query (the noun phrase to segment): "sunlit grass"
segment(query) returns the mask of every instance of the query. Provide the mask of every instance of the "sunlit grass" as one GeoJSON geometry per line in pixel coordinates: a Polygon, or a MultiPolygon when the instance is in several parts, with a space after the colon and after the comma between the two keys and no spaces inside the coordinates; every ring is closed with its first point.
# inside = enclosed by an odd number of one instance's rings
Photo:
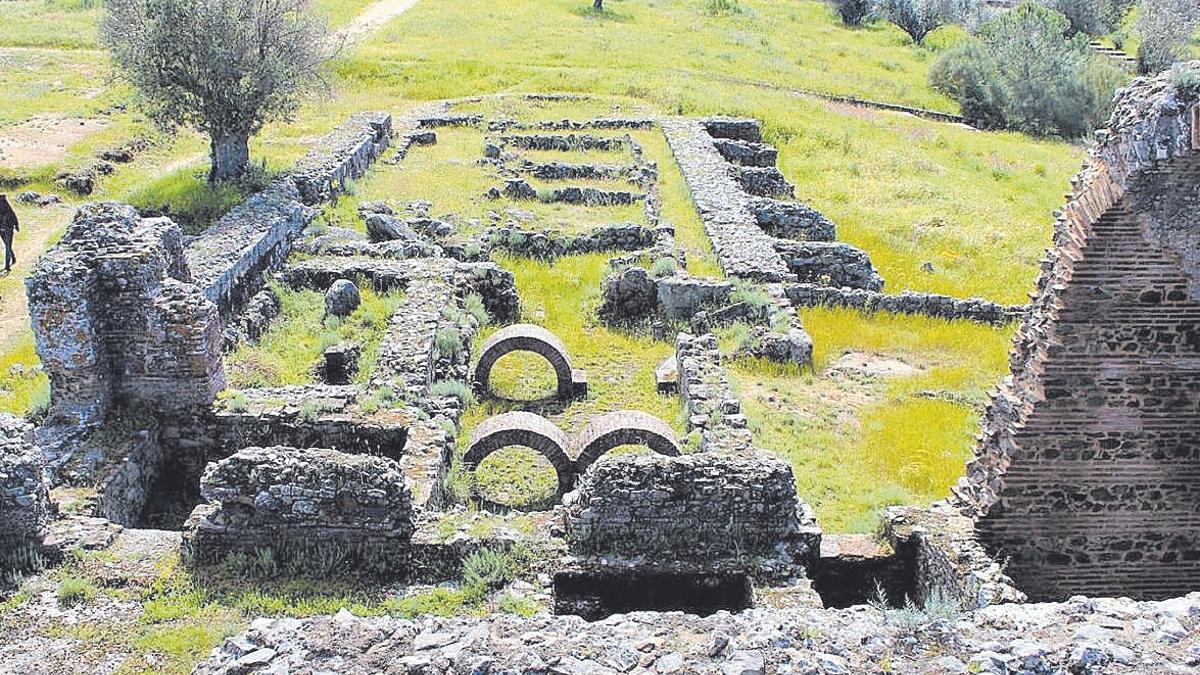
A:
{"type": "Polygon", "coordinates": [[[40,369],[33,338],[31,333],[23,333],[6,349],[0,351],[0,412],[23,416],[32,411],[43,411],[48,407],[50,399],[50,386],[48,378],[40,369]]]}
{"type": "Polygon", "coordinates": [[[869,317],[849,310],[813,309],[801,314],[816,343],[816,371],[800,375],[794,369],[759,361],[737,361],[730,369],[757,443],[789,460],[794,468],[800,496],[815,507],[822,526],[829,532],[870,532],[876,527],[879,509],[892,504],[924,504],[945,496],[969,458],[986,393],[1006,370],[1012,327],[995,328],[971,323],[884,314],[869,317]],[[873,376],[846,367],[836,372],[829,368],[848,352],[898,368],[895,374],[873,376]]]}
{"type": "Polygon", "coordinates": [[[404,296],[400,292],[377,294],[366,284],[358,284],[362,301],[358,308],[346,318],[324,317],[324,293],[316,291],[288,289],[278,285],[274,287],[281,301],[282,312],[256,344],[244,342],[225,359],[230,386],[234,388],[269,387],[315,383],[315,371],[326,348],[343,341],[354,342],[362,347],[356,381],[365,382],[374,367],[381,339],[386,331],[389,319],[402,305],[404,296]]]}

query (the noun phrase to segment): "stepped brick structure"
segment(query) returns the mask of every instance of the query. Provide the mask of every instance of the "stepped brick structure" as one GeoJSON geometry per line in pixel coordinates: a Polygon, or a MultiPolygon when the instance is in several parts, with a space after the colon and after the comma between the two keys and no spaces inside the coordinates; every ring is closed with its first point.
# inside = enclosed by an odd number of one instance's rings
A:
{"type": "Polygon", "coordinates": [[[1032,309],[1017,337],[1011,359],[1013,371],[987,411],[978,454],[955,493],[976,512],[979,536],[994,554],[1009,561],[1008,572],[1031,599],[1065,598],[1078,593],[1153,598],[1182,594],[1200,587],[1200,348],[1200,158],[1196,151],[1196,93],[1181,90],[1170,73],[1156,79],[1141,79],[1119,94],[1109,130],[1101,132],[1056,227],[1054,247],[1043,267],[1032,309]]]}

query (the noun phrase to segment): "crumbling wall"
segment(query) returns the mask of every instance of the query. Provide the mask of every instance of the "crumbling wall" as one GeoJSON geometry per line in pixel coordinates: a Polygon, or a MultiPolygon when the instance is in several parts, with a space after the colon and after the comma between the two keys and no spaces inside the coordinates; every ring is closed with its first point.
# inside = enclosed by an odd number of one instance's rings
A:
{"type": "Polygon", "coordinates": [[[982,542],[1009,561],[1008,572],[1033,599],[1064,597],[1079,593],[1161,598],[1200,587],[1200,526],[1195,507],[1200,494],[1200,334],[1196,329],[1200,311],[1195,292],[1200,198],[1197,194],[1200,160],[1194,152],[1195,93],[1179,90],[1170,72],[1156,79],[1140,79],[1119,94],[1109,130],[1100,134],[1056,227],[1053,249],[1043,266],[1032,310],[1017,335],[1011,357],[1013,373],[993,399],[986,414],[977,455],[955,494],[977,517],[982,542]]]}
{"type": "Polygon", "coordinates": [[[268,548],[277,562],[293,565],[320,565],[322,569],[363,567],[381,573],[400,573],[405,565],[414,528],[410,492],[398,463],[386,458],[341,453],[330,449],[247,448],[207,467],[201,480],[201,494],[206,503],[196,507],[184,528],[183,551],[190,564],[214,564],[234,553],[255,555],[268,548]]]}
{"type": "Polygon", "coordinates": [[[739,455],[702,453],[675,457],[656,455],[628,455],[611,457],[592,465],[580,481],[577,498],[569,505],[567,517],[568,540],[573,554],[588,556],[614,556],[639,559],[644,567],[694,567],[710,571],[724,568],[784,571],[809,564],[819,548],[819,534],[801,523],[806,507],[798,498],[790,465],[766,453],[739,455]]]}
{"type": "Polygon", "coordinates": [[[23,567],[32,562],[30,552],[40,547],[51,520],[50,502],[39,449],[33,443],[33,427],[23,420],[10,415],[0,414],[0,571],[23,567]]]}
{"type": "Polygon", "coordinates": [[[35,342],[52,387],[52,420],[69,424],[98,422],[115,402],[163,411],[179,411],[209,404],[224,386],[219,317],[215,308],[190,281],[189,269],[183,255],[181,230],[168,219],[141,219],[131,206],[108,203],[81,206],[61,242],[39,259],[26,283],[35,342]]]}

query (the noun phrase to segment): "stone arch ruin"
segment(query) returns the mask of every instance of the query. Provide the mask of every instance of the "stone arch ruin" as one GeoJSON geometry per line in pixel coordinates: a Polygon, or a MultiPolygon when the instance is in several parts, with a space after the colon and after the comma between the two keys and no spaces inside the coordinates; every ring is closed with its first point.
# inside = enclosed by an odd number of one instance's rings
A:
{"type": "Polygon", "coordinates": [[[488,392],[491,371],[497,361],[504,356],[515,351],[526,351],[536,353],[548,361],[556,373],[558,398],[566,400],[587,395],[587,381],[583,372],[573,369],[568,351],[560,339],[546,328],[531,324],[515,324],[499,330],[488,338],[483,345],[474,373],[475,386],[480,393],[488,392]]]}
{"type": "Polygon", "coordinates": [[[494,416],[485,420],[474,429],[462,461],[465,469],[473,472],[486,457],[503,448],[511,446],[527,447],[546,457],[554,468],[558,478],[558,496],[572,490],[575,476],[575,466],[567,452],[569,445],[566,435],[551,421],[534,413],[515,411],[494,416]]]}
{"type": "Polygon", "coordinates": [[[576,471],[581,474],[598,459],[611,450],[622,445],[645,445],[658,454],[677,457],[680,453],[679,444],[672,429],[663,420],[641,411],[624,410],[607,413],[591,421],[579,434],[574,443],[576,471]]]}
{"type": "Polygon", "coordinates": [[[1200,162],[1195,95],[1176,88],[1169,74],[1154,80],[1141,80],[1119,94],[1109,130],[1097,133],[1097,142],[1056,225],[1054,247],[1042,267],[1031,312],[1018,333],[1011,356],[1012,372],[986,411],[979,448],[955,494],[974,514],[979,538],[995,556],[1009,560],[1007,572],[1032,600],[1061,599],[1077,594],[1162,598],[1200,589],[1200,330],[1200,162]]]}

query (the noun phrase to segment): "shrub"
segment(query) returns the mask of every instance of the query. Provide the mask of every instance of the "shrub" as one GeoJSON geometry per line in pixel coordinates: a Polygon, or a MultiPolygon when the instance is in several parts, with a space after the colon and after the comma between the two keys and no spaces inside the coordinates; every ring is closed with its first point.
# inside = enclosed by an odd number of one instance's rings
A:
{"type": "Polygon", "coordinates": [[[464,305],[465,311],[473,317],[479,326],[487,325],[491,321],[490,316],[484,304],[482,297],[476,293],[471,293],[466,296],[464,300],[464,305]]]}
{"type": "Polygon", "coordinates": [[[881,17],[896,25],[907,33],[915,43],[922,44],[927,35],[942,25],[965,22],[978,13],[978,0],[879,0],[878,11],[881,17]]]}
{"type": "Polygon", "coordinates": [[[1132,0],[1040,0],[1042,4],[1064,15],[1070,23],[1071,33],[1083,33],[1093,35],[1105,35],[1116,29],[1124,15],[1132,4],[1132,0]]]}
{"type": "Polygon", "coordinates": [[[678,265],[674,257],[663,257],[654,261],[649,271],[652,277],[657,278],[662,278],[670,276],[676,272],[678,265]]]}
{"type": "Polygon", "coordinates": [[[445,327],[438,330],[435,336],[435,349],[439,357],[451,358],[456,357],[460,354],[462,349],[461,338],[459,331],[453,327],[445,327]]]}
{"type": "Polygon", "coordinates": [[[67,606],[85,602],[95,596],[96,592],[95,586],[87,579],[76,576],[65,576],[60,582],[57,591],[57,598],[60,605],[67,606]]]}
{"type": "Polygon", "coordinates": [[[471,389],[465,382],[458,380],[441,380],[433,384],[430,388],[430,394],[437,397],[453,397],[458,399],[463,406],[469,405],[473,399],[473,395],[471,389]]]}
{"type": "Polygon", "coordinates": [[[741,13],[742,9],[737,0],[706,0],[706,11],[710,16],[715,16],[723,14],[734,14],[741,13]]]}
{"type": "Polygon", "coordinates": [[[946,52],[931,68],[930,79],[933,86],[957,100],[965,117],[984,128],[1007,128],[1037,135],[1060,135],[1074,138],[1083,137],[1107,117],[1114,89],[1126,79],[1124,75],[1104,58],[1092,52],[1084,36],[1064,37],[1069,24],[1063,15],[1031,2],[1026,2],[1009,12],[1001,14],[981,28],[977,37],[946,52]]]}
{"type": "Polygon", "coordinates": [[[499,589],[514,579],[516,574],[516,563],[512,556],[503,551],[489,548],[482,548],[466,558],[463,564],[463,582],[468,587],[486,592],[499,589]]]}
{"type": "Polygon", "coordinates": [[[833,0],[834,7],[845,24],[851,26],[859,26],[871,14],[871,0],[833,0]]]}
{"type": "Polygon", "coordinates": [[[1136,29],[1141,38],[1137,56],[1139,68],[1145,75],[1161,72],[1188,55],[1190,40],[1200,26],[1200,4],[1193,0],[1142,0],[1139,6],[1136,29]]]}

